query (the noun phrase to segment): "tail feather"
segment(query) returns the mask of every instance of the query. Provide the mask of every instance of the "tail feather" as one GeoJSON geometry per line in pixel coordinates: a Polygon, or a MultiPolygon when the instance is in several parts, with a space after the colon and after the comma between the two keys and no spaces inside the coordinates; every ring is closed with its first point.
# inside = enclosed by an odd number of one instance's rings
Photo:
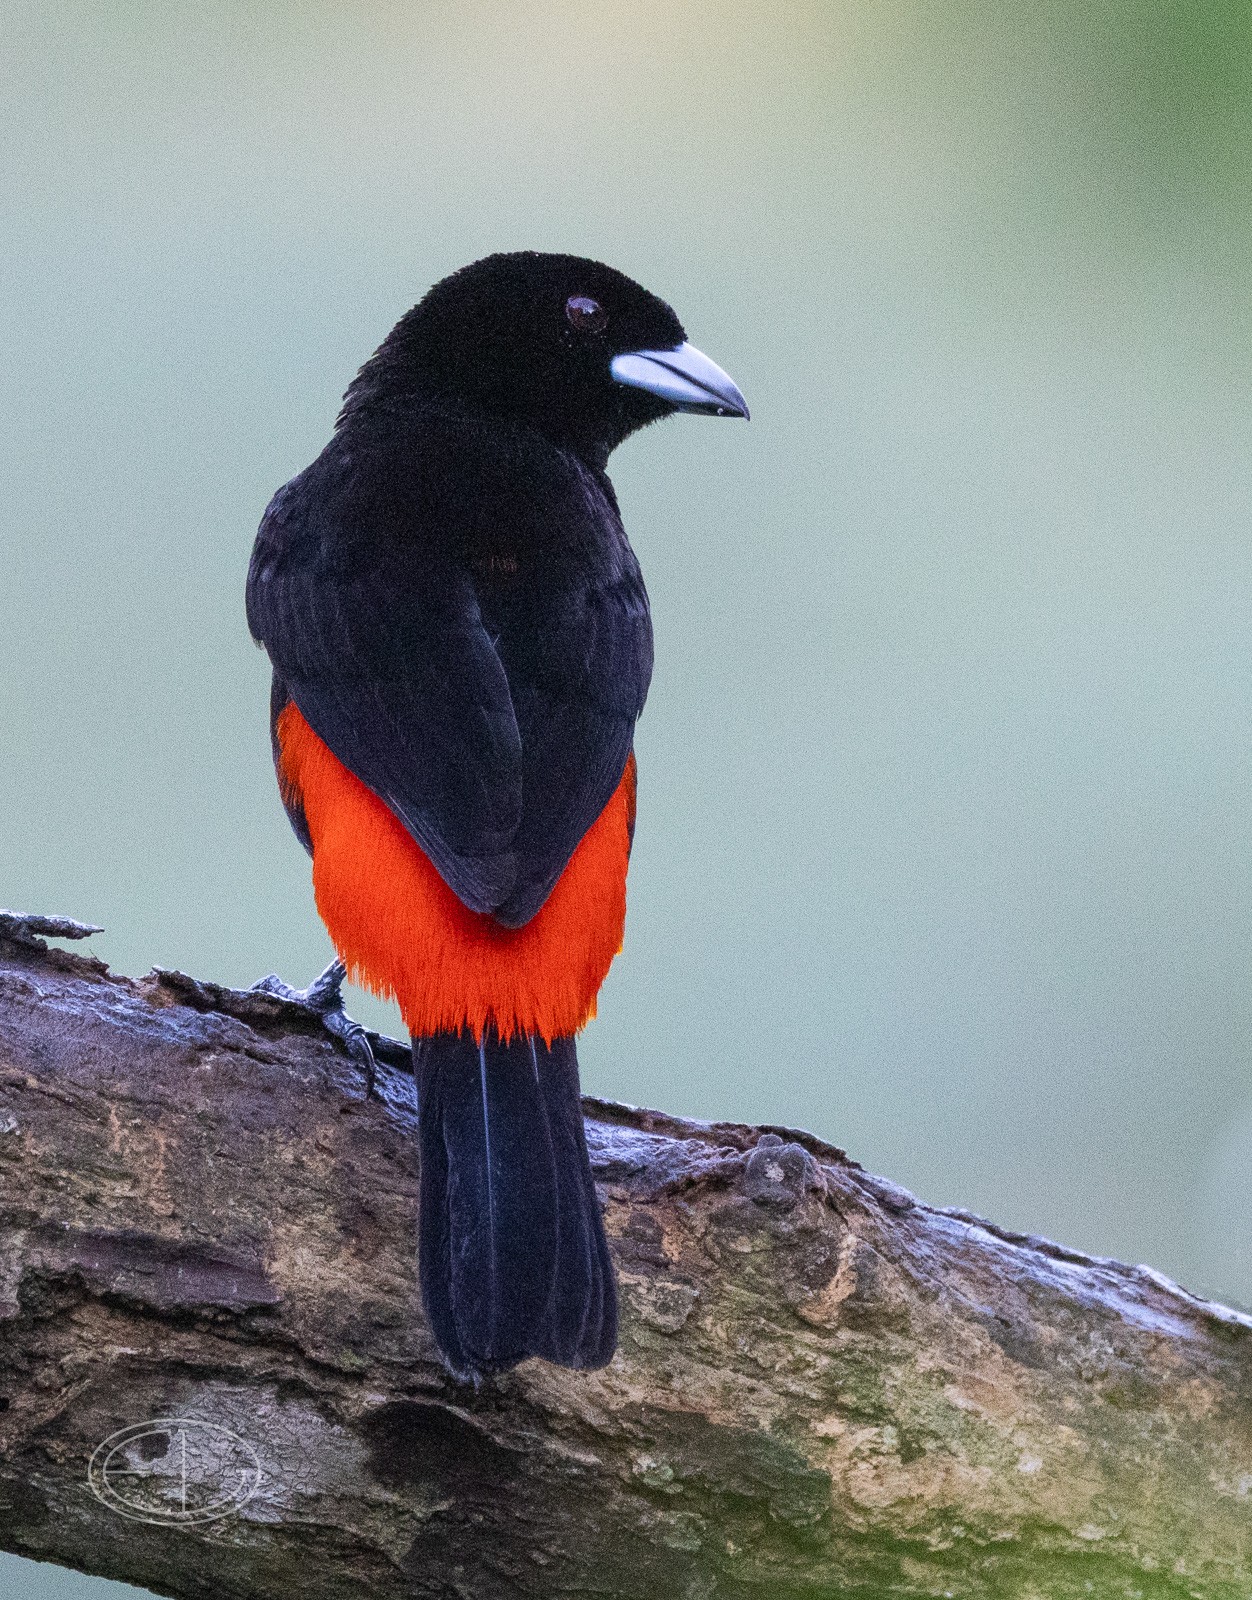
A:
{"type": "Polygon", "coordinates": [[[547,1349],[536,1352],[566,1366],[593,1368],[607,1364],[616,1348],[617,1314],[615,1278],[592,1180],[585,1138],[574,1040],[556,1040],[543,1071],[548,1084],[547,1101],[555,1161],[558,1225],[558,1255],[546,1322],[551,1341],[547,1349]]]}
{"type": "Polygon", "coordinates": [[[504,1043],[489,1033],[480,1045],[467,1035],[442,1034],[414,1042],[421,1135],[419,1263],[423,1300],[437,1342],[452,1371],[469,1378],[503,1370],[533,1354],[575,1368],[604,1365],[616,1344],[616,1299],[613,1275],[585,1145],[574,1040],[557,1038],[550,1048],[526,1036],[504,1043]]]}

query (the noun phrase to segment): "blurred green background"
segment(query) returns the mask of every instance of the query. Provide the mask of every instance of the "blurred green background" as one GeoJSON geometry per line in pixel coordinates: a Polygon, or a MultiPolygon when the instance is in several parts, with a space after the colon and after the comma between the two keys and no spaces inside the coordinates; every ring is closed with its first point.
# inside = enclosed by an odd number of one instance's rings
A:
{"type": "MultiPolygon", "coordinates": [[[[270,970],[307,982],[330,954],[268,764],[266,663],[247,638],[241,592],[254,526],[271,492],[320,450],[354,369],[433,279],[495,248],[544,247],[606,258],[673,302],[695,341],[735,376],[754,407],[750,428],[682,418],[637,437],[614,458],[614,481],[654,599],[658,669],[638,740],[642,793],[626,943],[580,1051],[589,1090],[687,1114],[804,1124],[929,1198],[1163,1269],[1199,1291],[1252,1302],[1252,859],[1248,527],[1252,481],[1252,7],[1190,0],[567,3],[8,4],[0,53],[0,409],[8,468],[3,501],[0,903],[105,923],[95,948],[124,972],[168,964],[241,986],[270,970]]],[[[35,1568],[1,1558],[0,1578],[33,1592],[35,1568]]],[[[355,995],[356,1014],[397,1027],[389,1010],[355,995]]]]}

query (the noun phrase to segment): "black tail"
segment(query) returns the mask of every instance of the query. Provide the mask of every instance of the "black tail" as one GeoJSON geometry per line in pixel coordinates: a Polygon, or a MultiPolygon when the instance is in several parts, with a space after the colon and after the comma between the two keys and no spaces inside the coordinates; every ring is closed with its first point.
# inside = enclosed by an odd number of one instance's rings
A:
{"type": "Polygon", "coordinates": [[[532,1355],[577,1369],[603,1366],[614,1354],[617,1332],[616,1288],[585,1144],[574,1039],[558,1037],[550,1047],[525,1035],[504,1044],[489,1032],[481,1046],[468,1034],[443,1034],[413,1041],[421,1137],[419,1264],[423,1303],[439,1348],[452,1371],[465,1379],[503,1370],[532,1355]]]}

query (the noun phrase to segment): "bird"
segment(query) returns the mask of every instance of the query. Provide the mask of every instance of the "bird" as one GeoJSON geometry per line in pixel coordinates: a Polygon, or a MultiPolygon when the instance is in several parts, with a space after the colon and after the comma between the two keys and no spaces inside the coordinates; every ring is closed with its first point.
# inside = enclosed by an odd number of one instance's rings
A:
{"type": "Polygon", "coordinates": [[[312,1004],[371,1070],[366,1031],[346,1016],[339,987],[344,975],[398,1004],[410,1037],[419,1121],[418,1274],[425,1316],[447,1371],[474,1385],[533,1356],[576,1370],[605,1366],[617,1347],[617,1290],[585,1139],[575,1042],[623,940],[626,877],[637,813],[634,735],[654,666],[649,600],[606,468],[611,452],[638,429],[679,412],[748,419],[748,405],[729,375],[690,343],[674,309],[620,271],[579,256],[515,250],[491,255],[442,278],[399,321],[349,385],[330,440],[313,462],[272,496],[257,534],[247,577],[247,622],[272,663],[271,742],[281,801],[312,862],[314,900],[339,958],[307,992],[261,984],[312,1004]]]}

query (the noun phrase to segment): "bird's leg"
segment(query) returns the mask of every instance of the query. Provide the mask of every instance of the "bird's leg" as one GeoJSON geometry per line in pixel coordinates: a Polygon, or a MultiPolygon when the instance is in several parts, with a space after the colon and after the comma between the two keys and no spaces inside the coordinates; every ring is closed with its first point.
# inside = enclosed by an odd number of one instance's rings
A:
{"type": "Polygon", "coordinates": [[[269,974],[251,986],[252,991],[268,994],[301,1006],[317,1015],[326,1031],[343,1043],[351,1056],[362,1068],[365,1074],[367,1098],[378,1098],[376,1087],[376,1064],[366,1028],[346,1014],[341,989],[347,970],[341,961],[335,960],[306,989],[298,990],[286,984],[275,974],[269,974]]]}

